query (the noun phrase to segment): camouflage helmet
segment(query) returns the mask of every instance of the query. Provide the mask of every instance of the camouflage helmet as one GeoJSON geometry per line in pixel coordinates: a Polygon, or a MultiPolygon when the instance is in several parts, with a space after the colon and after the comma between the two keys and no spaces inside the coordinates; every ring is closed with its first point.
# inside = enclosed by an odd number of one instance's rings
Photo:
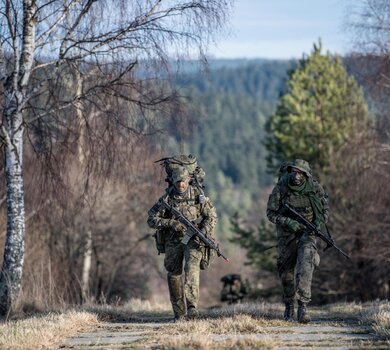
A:
{"type": "Polygon", "coordinates": [[[233,281],[237,280],[241,280],[241,275],[239,274],[232,274],[231,277],[233,281]]]}
{"type": "Polygon", "coordinates": [[[308,177],[312,177],[312,172],[309,164],[307,161],[300,159],[295,159],[293,163],[288,166],[288,169],[297,169],[301,171],[308,177]]]}
{"type": "Polygon", "coordinates": [[[190,173],[188,171],[185,167],[179,167],[172,173],[171,177],[174,184],[175,183],[186,179],[190,177],[190,173]]]}

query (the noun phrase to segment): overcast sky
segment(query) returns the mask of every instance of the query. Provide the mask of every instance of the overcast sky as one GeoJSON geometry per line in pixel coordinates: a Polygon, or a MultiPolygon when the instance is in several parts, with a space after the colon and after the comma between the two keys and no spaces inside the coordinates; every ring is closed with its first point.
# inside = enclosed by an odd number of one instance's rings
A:
{"type": "Polygon", "coordinates": [[[325,49],[335,53],[344,54],[348,49],[348,35],[343,32],[343,23],[346,12],[346,0],[235,0],[235,4],[231,18],[232,34],[227,38],[218,41],[218,46],[210,51],[211,55],[217,58],[235,58],[239,57],[254,58],[300,58],[304,52],[309,53],[314,42],[321,38],[325,49]]]}

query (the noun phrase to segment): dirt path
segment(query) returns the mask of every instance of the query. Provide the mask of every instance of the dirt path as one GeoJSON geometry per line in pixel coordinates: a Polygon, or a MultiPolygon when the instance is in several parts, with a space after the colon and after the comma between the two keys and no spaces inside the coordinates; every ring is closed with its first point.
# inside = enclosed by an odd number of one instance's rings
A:
{"type": "Polygon", "coordinates": [[[166,317],[151,319],[141,319],[130,322],[116,323],[103,323],[94,332],[80,334],[76,337],[68,339],[55,349],[86,349],[90,350],[107,349],[188,349],[192,348],[201,349],[254,349],[258,348],[271,349],[339,349],[390,349],[390,343],[377,338],[368,326],[360,324],[359,319],[344,319],[339,316],[332,316],[327,312],[317,308],[313,313],[314,321],[307,325],[286,322],[274,319],[260,321],[247,315],[229,317],[221,316],[219,320],[214,316],[213,320],[206,319],[184,322],[177,324],[168,321],[166,317]],[[257,324],[256,328],[252,328],[253,324],[257,324]]]}

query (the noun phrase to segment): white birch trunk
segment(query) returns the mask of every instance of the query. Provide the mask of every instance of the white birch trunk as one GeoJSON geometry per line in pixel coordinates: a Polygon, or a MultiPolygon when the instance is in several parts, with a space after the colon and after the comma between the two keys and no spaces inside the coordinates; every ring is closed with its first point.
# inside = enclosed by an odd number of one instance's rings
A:
{"type": "MultiPolygon", "coordinates": [[[[81,283],[82,295],[82,301],[85,302],[89,299],[90,293],[90,275],[92,256],[92,232],[90,228],[88,228],[86,234],[83,260],[82,275],[81,283]]],[[[87,152],[86,127],[86,121],[83,114],[81,101],[77,101],[75,104],[76,113],[79,127],[79,132],[80,134],[78,142],[78,160],[80,165],[80,169],[84,169],[86,160],[85,157],[85,153],[87,152]]],[[[81,96],[83,89],[83,79],[79,71],[77,69],[75,73],[76,85],[76,96],[81,96]]]]}
{"type": "MultiPolygon", "coordinates": [[[[22,162],[23,152],[23,127],[11,136],[12,143],[6,144],[5,151],[5,165],[7,193],[7,232],[4,253],[4,257],[3,264],[0,276],[0,316],[7,316],[13,303],[17,297],[21,286],[24,257],[25,212],[24,203],[23,174],[22,162]]],[[[14,120],[21,121],[21,115],[14,116],[14,120]]]]}
{"type": "Polygon", "coordinates": [[[92,258],[92,232],[91,230],[87,230],[86,244],[84,254],[83,266],[82,277],[82,294],[83,302],[86,302],[88,300],[90,293],[89,286],[90,274],[92,258]]]}
{"type": "Polygon", "coordinates": [[[20,57],[18,38],[14,37],[13,46],[14,54],[13,71],[8,75],[3,53],[0,49],[0,75],[3,86],[3,109],[4,117],[1,131],[5,140],[5,169],[7,193],[7,230],[3,263],[0,275],[0,317],[6,317],[9,313],[13,303],[18,296],[21,287],[24,257],[25,214],[23,180],[23,139],[24,129],[22,111],[23,106],[26,102],[27,90],[34,58],[36,21],[34,17],[36,10],[36,0],[23,0],[23,30],[20,57]]]}

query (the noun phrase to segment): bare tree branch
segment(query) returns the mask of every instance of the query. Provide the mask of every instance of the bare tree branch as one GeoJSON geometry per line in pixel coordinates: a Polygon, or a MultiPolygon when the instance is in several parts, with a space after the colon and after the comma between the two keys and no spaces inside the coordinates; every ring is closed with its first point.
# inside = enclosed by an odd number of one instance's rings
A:
{"type": "MultiPolygon", "coordinates": [[[[82,0],[72,0],[68,5],[64,4],[63,12],[59,14],[58,18],[54,22],[51,26],[36,39],[36,46],[39,47],[46,38],[49,37],[52,32],[56,30],[59,25],[65,20],[67,15],[71,10],[74,7],[82,0]]],[[[37,9],[37,13],[38,12],[42,11],[44,7],[41,7],[37,9]]],[[[47,6],[48,6],[55,2],[55,0],[53,1],[48,3],[47,6]]]]}
{"type": "MultiPolygon", "coordinates": [[[[80,208],[85,207],[86,197],[92,208],[98,195],[110,179],[120,182],[129,176],[123,166],[129,167],[136,147],[144,142],[142,136],[161,130],[163,117],[168,116],[178,103],[178,96],[165,80],[169,75],[169,56],[197,52],[201,56],[206,46],[223,25],[230,0],[54,0],[3,0],[0,5],[0,109],[2,113],[1,136],[4,142],[5,172],[7,187],[7,232],[3,265],[0,275],[0,316],[7,314],[21,287],[24,256],[25,211],[24,207],[23,148],[28,146],[30,166],[40,168],[40,187],[63,207],[74,210],[74,214],[67,216],[70,223],[65,229],[68,240],[65,247],[74,262],[82,251],[83,245],[72,243],[83,239],[83,233],[71,232],[80,208]],[[71,206],[63,198],[72,194],[71,187],[76,193],[71,206]],[[75,167],[75,158],[82,159],[75,167]]],[[[137,152],[142,156],[146,149],[137,152]]],[[[71,265],[69,275],[73,276],[71,265]]]]}

